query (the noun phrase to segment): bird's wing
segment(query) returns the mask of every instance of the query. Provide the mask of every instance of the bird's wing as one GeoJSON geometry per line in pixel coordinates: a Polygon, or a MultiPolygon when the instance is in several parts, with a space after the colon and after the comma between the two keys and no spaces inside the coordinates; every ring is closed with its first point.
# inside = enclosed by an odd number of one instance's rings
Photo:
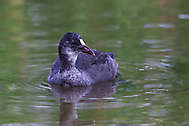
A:
{"type": "Polygon", "coordinates": [[[97,66],[105,64],[105,63],[107,60],[107,58],[108,56],[113,57],[113,54],[111,53],[104,53],[97,50],[92,49],[94,50],[93,51],[95,54],[95,56],[84,53],[80,53],[78,56],[78,57],[76,61],[76,68],[77,68],[81,70],[86,70],[94,66],[97,66]]]}
{"type": "Polygon", "coordinates": [[[113,58],[113,54],[111,53],[105,53],[95,50],[93,50],[95,54],[95,56],[90,55],[83,53],[81,53],[78,57],[76,61],[76,68],[81,71],[84,72],[90,76],[95,82],[99,82],[109,80],[114,79],[117,73],[117,70],[118,66],[114,59],[113,58]]]}

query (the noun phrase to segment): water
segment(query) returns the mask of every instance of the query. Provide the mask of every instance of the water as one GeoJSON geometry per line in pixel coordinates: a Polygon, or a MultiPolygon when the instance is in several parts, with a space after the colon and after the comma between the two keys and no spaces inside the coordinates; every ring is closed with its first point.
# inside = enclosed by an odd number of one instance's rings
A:
{"type": "Polygon", "coordinates": [[[0,126],[54,126],[58,125],[71,126],[80,125],[85,126],[127,126],[158,126],[162,125],[171,126],[185,126],[189,125],[189,109],[188,105],[189,89],[189,54],[188,32],[189,26],[189,2],[176,0],[158,0],[152,1],[148,0],[138,1],[134,0],[122,1],[104,0],[106,1],[76,1],[72,0],[62,1],[59,0],[55,1],[48,0],[44,1],[34,0],[1,0],[0,5],[0,14],[1,18],[0,23],[0,86],[0,126]],[[52,63],[56,59],[57,51],[57,45],[62,34],[69,31],[79,32],[84,38],[89,47],[98,49],[104,51],[114,52],[118,63],[120,76],[117,82],[111,82],[84,88],[63,89],[55,86],[49,87],[47,83],[47,76],[52,63]]]}

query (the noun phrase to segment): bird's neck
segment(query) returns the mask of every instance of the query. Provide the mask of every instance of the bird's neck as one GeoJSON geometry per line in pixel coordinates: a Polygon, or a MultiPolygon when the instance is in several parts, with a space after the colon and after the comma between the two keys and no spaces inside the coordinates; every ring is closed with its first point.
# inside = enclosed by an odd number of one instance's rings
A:
{"type": "Polygon", "coordinates": [[[65,48],[63,52],[61,53],[59,53],[59,57],[62,65],[61,66],[63,70],[67,69],[67,70],[73,67],[75,67],[75,63],[77,59],[77,57],[79,53],[73,51],[69,48],[65,48]]]}

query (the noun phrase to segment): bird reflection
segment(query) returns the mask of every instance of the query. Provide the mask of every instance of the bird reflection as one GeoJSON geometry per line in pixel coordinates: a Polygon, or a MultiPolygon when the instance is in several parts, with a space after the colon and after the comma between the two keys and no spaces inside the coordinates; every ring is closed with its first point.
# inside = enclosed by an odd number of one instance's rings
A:
{"type": "Polygon", "coordinates": [[[115,93],[117,85],[118,84],[114,81],[110,81],[110,82],[94,84],[93,86],[81,87],[66,87],[58,85],[54,85],[52,84],[51,86],[53,94],[58,98],[58,102],[60,103],[60,115],[59,126],[78,126],[89,125],[94,124],[94,121],[83,121],[78,119],[77,115],[77,111],[75,107],[76,107],[77,103],[79,103],[81,99],[85,99],[81,101],[86,103],[88,98],[100,98],[109,96],[114,93],[115,93]]]}

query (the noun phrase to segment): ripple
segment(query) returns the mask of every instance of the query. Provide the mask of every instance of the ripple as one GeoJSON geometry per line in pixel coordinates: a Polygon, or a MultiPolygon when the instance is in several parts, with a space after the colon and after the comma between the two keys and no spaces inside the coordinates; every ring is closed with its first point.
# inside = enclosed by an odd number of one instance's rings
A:
{"type": "Polygon", "coordinates": [[[174,50],[172,49],[162,49],[154,48],[150,48],[152,49],[147,49],[147,52],[172,52],[174,50]]]}
{"type": "Polygon", "coordinates": [[[44,105],[38,105],[34,106],[31,106],[35,108],[41,108],[39,109],[44,108],[55,108],[55,107],[44,105]]]}
{"type": "Polygon", "coordinates": [[[173,67],[173,65],[172,64],[164,63],[160,63],[161,66],[168,67],[173,67]]]}
{"type": "Polygon", "coordinates": [[[115,31],[120,29],[120,26],[118,25],[114,25],[110,26],[104,29],[106,31],[115,31]]]}
{"type": "Polygon", "coordinates": [[[106,105],[106,103],[100,106],[94,105],[94,103],[86,103],[88,104],[84,103],[79,103],[78,105],[78,109],[83,110],[95,109],[99,109],[106,108],[106,109],[113,108],[121,108],[125,106],[130,106],[131,104],[134,105],[132,103],[128,103],[116,102],[108,102],[106,105]]]}
{"type": "Polygon", "coordinates": [[[140,67],[136,67],[137,70],[142,71],[152,70],[153,69],[152,66],[148,65],[143,66],[142,68],[140,67]]]}
{"type": "Polygon", "coordinates": [[[32,65],[25,65],[24,67],[25,69],[29,68],[33,68],[39,66],[35,64],[30,64],[32,65]]]}
{"type": "Polygon", "coordinates": [[[172,67],[174,65],[166,63],[160,61],[162,60],[158,58],[146,58],[146,63],[153,67],[155,70],[155,67],[162,68],[168,67],[172,67]]]}
{"type": "Polygon", "coordinates": [[[141,108],[146,107],[152,105],[151,103],[146,103],[138,105],[138,108],[141,108]]]}
{"type": "Polygon", "coordinates": [[[180,14],[179,13],[178,18],[183,19],[189,19],[189,14],[180,14]]]}
{"type": "Polygon", "coordinates": [[[43,57],[56,56],[58,54],[56,53],[37,53],[39,54],[34,54],[30,55],[30,58],[39,58],[43,57]]]}
{"type": "Polygon", "coordinates": [[[141,96],[136,94],[134,95],[124,96],[122,97],[129,98],[141,96]]]}
{"type": "Polygon", "coordinates": [[[40,41],[36,40],[34,43],[30,43],[24,42],[20,45],[22,49],[23,48],[32,48],[36,49],[43,48],[56,47],[59,45],[57,44],[53,44],[47,43],[50,41],[48,40],[38,40],[40,41]]]}
{"type": "Polygon", "coordinates": [[[170,48],[166,49],[160,49],[160,52],[170,52],[174,50],[172,49],[168,49],[170,48]]]}
{"type": "Polygon", "coordinates": [[[143,43],[152,44],[162,43],[164,41],[162,40],[143,40],[143,43]]]}
{"type": "Polygon", "coordinates": [[[44,126],[46,125],[35,123],[27,123],[23,124],[19,123],[9,123],[7,124],[3,124],[0,126],[44,126]]]}
{"type": "Polygon", "coordinates": [[[164,109],[160,109],[162,110],[150,111],[149,114],[151,116],[165,116],[168,112],[168,110],[164,109]]]}
{"type": "Polygon", "coordinates": [[[162,62],[171,62],[171,60],[169,59],[161,59],[162,62]]]}
{"type": "Polygon", "coordinates": [[[145,83],[144,88],[163,88],[165,86],[162,84],[146,84],[145,83]]]}
{"type": "Polygon", "coordinates": [[[145,23],[144,28],[174,28],[175,26],[176,25],[170,24],[166,23],[168,24],[164,23],[161,23],[163,24],[146,24],[145,23]]]}
{"type": "Polygon", "coordinates": [[[152,89],[148,91],[144,92],[144,94],[149,94],[154,95],[161,94],[168,91],[168,89],[162,89],[164,88],[160,89],[162,88],[158,89],[152,89]]]}
{"type": "Polygon", "coordinates": [[[29,8],[28,13],[28,14],[31,18],[31,19],[33,26],[38,27],[39,26],[44,22],[48,20],[48,18],[44,16],[42,16],[39,12],[39,11],[43,6],[44,8],[44,4],[40,4],[36,5],[33,5],[29,8]]]}
{"type": "Polygon", "coordinates": [[[8,102],[13,103],[23,103],[23,101],[21,100],[8,100],[8,102]]]}
{"type": "Polygon", "coordinates": [[[41,36],[45,36],[49,33],[48,32],[40,30],[36,30],[32,32],[31,31],[31,35],[41,37],[41,36]]]}

